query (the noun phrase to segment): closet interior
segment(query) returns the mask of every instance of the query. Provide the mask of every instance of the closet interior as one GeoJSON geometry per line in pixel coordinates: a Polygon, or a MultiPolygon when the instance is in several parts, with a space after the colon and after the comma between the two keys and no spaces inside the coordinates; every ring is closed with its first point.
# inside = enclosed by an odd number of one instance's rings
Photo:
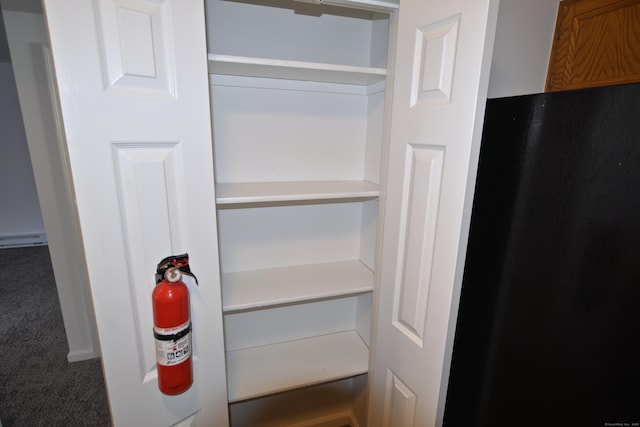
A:
{"type": "Polygon", "coordinates": [[[388,48],[397,3],[346,1],[341,6],[284,0],[206,0],[208,58],[213,134],[217,211],[228,394],[232,425],[366,425],[367,376],[379,233],[381,171],[384,161],[385,98],[388,48]]]}

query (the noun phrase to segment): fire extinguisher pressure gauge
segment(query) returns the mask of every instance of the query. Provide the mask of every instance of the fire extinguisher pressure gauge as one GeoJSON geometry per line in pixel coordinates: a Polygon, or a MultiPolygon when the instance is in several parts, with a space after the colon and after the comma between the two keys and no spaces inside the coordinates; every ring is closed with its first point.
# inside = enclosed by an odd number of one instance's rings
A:
{"type": "Polygon", "coordinates": [[[166,280],[172,283],[174,283],[180,281],[182,277],[181,271],[177,268],[173,267],[171,268],[170,268],[165,272],[165,276],[166,280]]]}

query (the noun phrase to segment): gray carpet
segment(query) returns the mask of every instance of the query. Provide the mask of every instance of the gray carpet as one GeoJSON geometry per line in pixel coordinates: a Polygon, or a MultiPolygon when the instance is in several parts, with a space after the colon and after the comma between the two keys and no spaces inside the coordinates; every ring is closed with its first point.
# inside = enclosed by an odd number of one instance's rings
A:
{"type": "Polygon", "coordinates": [[[3,427],[68,426],[110,426],[110,420],[101,368],[99,359],[72,363],[67,363],[68,348],[48,250],[46,246],[24,248],[0,249],[0,419],[3,427]]]}

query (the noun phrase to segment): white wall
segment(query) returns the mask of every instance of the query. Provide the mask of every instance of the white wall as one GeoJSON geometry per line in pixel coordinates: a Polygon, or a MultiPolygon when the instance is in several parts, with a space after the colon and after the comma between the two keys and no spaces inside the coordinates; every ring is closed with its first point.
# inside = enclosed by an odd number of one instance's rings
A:
{"type": "Polygon", "coordinates": [[[488,93],[489,98],[502,97],[538,93],[544,91],[549,59],[559,2],[561,0],[500,0],[500,4],[488,93]]]}
{"type": "MultiPolygon", "coordinates": [[[[88,277],[77,214],[74,201],[74,192],[69,170],[65,142],[62,135],[57,96],[48,64],[48,36],[44,16],[40,13],[27,13],[4,9],[3,11],[11,56],[15,72],[17,92],[15,110],[22,113],[27,141],[22,143],[25,150],[28,143],[29,155],[26,160],[27,164],[32,165],[42,213],[48,241],[69,349],[68,360],[75,361],[96,357],[100,354],[92,303],[89,292],[88,277]],[[18,95],[20,100],[19,106],[17,102],[18,95]]],[[[6,1],[1,2],[6,8],[6,1]]]]}
{"type": "Polygon", "coordinates": [[[11,63],[1,61],[0,66],[0,144],[2,151],[0,158],[0,218],[0,247],[46,242],[45,230],[39,204],[27,143],[13,71],[11,63]]]}

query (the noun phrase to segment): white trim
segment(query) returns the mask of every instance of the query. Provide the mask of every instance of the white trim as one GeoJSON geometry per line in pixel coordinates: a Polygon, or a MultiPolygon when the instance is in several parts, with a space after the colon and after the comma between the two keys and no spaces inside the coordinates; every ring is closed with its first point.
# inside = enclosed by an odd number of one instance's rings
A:
{"type": "Polygon", "coordinates": [[[306,92],[316,92],[346,94],[361,95],[369,95],[385,91],[385,80],[368,85],[362,85],[311,81],[244,76],[234,75],[209,74],[209,82],[210,86],[220,86],[254,88],[265,89],[288,90],[306,92]]]}
{"type": "Polygon", "coordinates": [[[93,359],[100,357],[100,353],[91,348],[84,349],[69,351],[67,357],[67,361],[70,363],[76,362],[93,359]]]}
{"type": "Polygon", "coordinates": [[[8,248],[12,248],[32,246],[36,246],[47,245],[48,243],[45,233],[34,233],[32,234],[27,234],[4,236],[0,236],[0,249],[8,248]]]}

